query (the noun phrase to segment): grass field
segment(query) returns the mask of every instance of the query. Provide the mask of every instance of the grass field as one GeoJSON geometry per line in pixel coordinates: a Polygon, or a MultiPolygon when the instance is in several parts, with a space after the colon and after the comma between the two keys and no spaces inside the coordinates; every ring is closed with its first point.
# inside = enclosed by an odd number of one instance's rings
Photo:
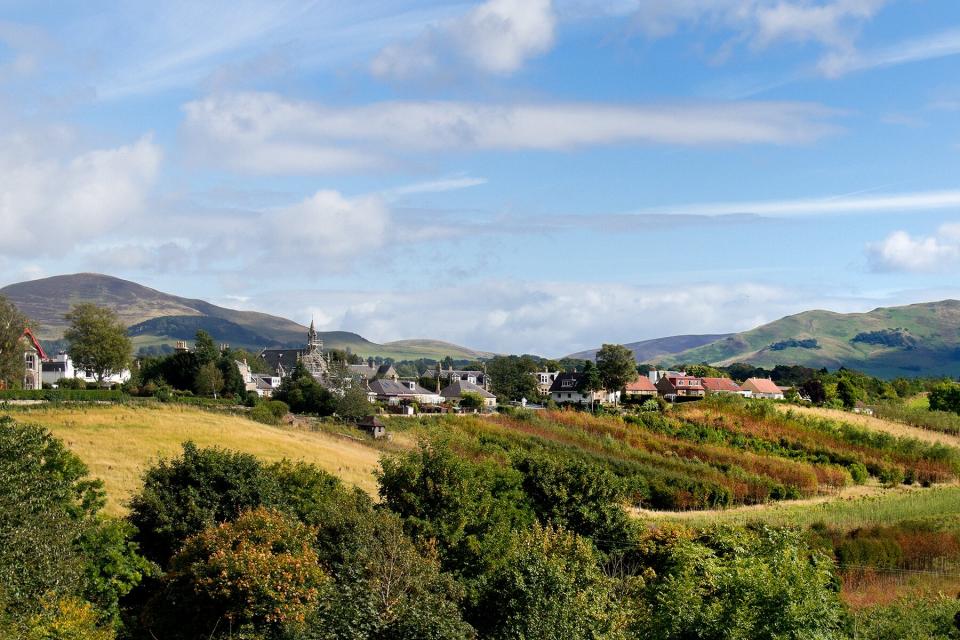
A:
{"type": "Polygon", "coordinates": [[[821,522],[845,529],[883,525],[909,520],[940,519],[960,515],[960,486],[955,485],[926,488],[911,486],[900,486],[892,488],[883,488],[875,486],[853,487],[837,496],[750,506],[720,510],[679,512],[661,512],[639,511],[637,515],[650,518],[652,522],[659,521],[681,522],[696,527],[722,523],[740,525],[756,522],[777,526],[792,526],[805,527],[821,522]]]}
{"type": "Polygon", "coordinates": [[[357,440],[331,434],[298,429],[266,426],[239,416],[220,414],[188,407],[165,405],[142,407],[111,405],[78,407],[64,406],[34,408],[12,412],[15,420],[46,426],[87,464],[93,475],[103,480],[108,496],[107,513],[122,514],[128,499],[140,486],[142,473],[154,460],[178,454],[182,442],[191,440],[201,447],[215,446],[251,453],[271,462],[285,458],[311,462],[372,494],[377,491],[373,473],[379,464],[380,450],[357,440]]]}
{"type": "Polygon", "coordinates": [[[926,442],[943,444],[960,448],[960,436],[926,429],[899,422],[833,409],[817,407],[803,407],[792,405],[775,405],[783,411],[792,411],[797,414],[804,415],[811,415],[849,423],[861,427],[890,434],[897,437],[914,438],[926,442]]]}

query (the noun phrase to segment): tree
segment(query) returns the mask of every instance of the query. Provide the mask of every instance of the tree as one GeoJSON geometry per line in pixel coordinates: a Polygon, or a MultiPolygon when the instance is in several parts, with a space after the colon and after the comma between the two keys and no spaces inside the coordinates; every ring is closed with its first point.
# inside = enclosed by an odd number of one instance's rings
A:
{"type": "Polygon", "coordinates": [[[946,382],[937,385],[932,388],[929,394],[929,404],[930,410],[953,412],[960,414],[960,384],[950,382],[946,382]]]}
{"type": "Polygon", "coordinates": [[[800,384],[800,392],[809,398],[812,403],[817,404],[823,404],[827,399],[827,395],[825,387],[822,381],[818,378],[811,378],[800,384]]]}
{"type": "Polygon", "coordinates": [[[584,363],[581,382],[578,388],[578,392],[584,395],[589,394],[591,399],[591,411],[593,408],[593,393],[600,391],[604,388],[599,372],[593,361],[588,360],[584,363]]]}
{"type": "Polygon", "coordinates": [[[852,381],[845,377],[841,377],[837,383],[836,392],[837,396],[846,408],[853,408],[858,400],[862,399],[863,395],[863,390],[855,385],[852,381]]]}
{"type": "Polygon", "coordinates": [[[336,399],[335,403],[337,416],[338,415],[347,420],[358,420],[373,414],[374,408],[369,399],[367,390],[355,383],[345,390],[343,396],[336,399]]]}
{"type": "Polygon", "coordinates": [[[216,362],[210,361],[201,366],[195,378],[194,387],[199,394],[207,395],[211,395],[216,398],[224,386],[224,378],[222,373],[218,367],[216,362]]]}
{"type": "Polygon", "coordinates": [[[621,391],[626,385],[637,377],[636,363],[634,353],[625,346],[613,344],[603,344],[596,356],[597,369],[604,388],[612,392],[621,391]]]}
{"type": "Polygon", "coordinates": [[[28,326],[29,322],[26,316],[19,311],[16,306],[4,297],[0,295],[0,387],[11,387],[23,380],[24,372],[24,351],[22,341],[23,332],[28,326]]]}
{"type": "Polygon", "coordinates": [[[285,402],[293,413],[308,413],[323,416],[332,415],[336,409],[335,397],[325,388],[316,381],[303,364],[298,362],[292,373],[283,380],[278,390],[273,394],[273,398],[285,402]]]}
{"type": "Polygon", "coordinates": [[[545,640],[566,640],[574,638],[621,638],[624,619],[618,612],[611,581],[600,571],[595,553],[587,541],[565,531],[535,524],[530,530],[515,534],[504,562],[489,578],[478,610],[483,612],[477,623],[484,638],[496,639],[535,638],[545,640]]]}
{"type": "Polygon", "coordinates": [[[487,373],[490,378],[492,393],[502,400],[520,401],[524,398],[532,400],[540,396],[535,374],[538,370],[537,363],[528,356],[497,356],[489,361],[487,365],[487,373]]]}
{"type": "Polygon", "coordinates": [[[469,411],[474,411],[482,409],[485,404],[484,398],[479,393],[473,392],[463,392],[459,400],[458,405],[461,408],[469,411]]]}
{"type": "Polygon", "coordinates": [[[162,587],[148,606],[147,627],[161,631],[162,637],[189,639],[207,637],[225,622],[228,629],[268,633],[301,626],[317,602],[330,579],[318,564],[318,556],[312,545],[314,529],[275,510],[257,508],[243,513],[234,521],[210,527],[190,538],[172,560],[171,569],[165,577],[162,587]]]}
{"type": "Polygon", "coordinates": [[[194,351],[201,365],[213,362],[219,359],[221,355],[218,347],[210,334],[201,329],[195,333],[194,351]]]}
{"type": "Polygon", "coordinates": [[[133,350],[124,326],[112,310],[89,303],[82,303],[75,306],[65,317],[70,324],[63,337],[69,345],[68,352],[79,369],[92,372],[101,387],[103,379],[112,373],[122,371],[128,364],[133,350]]]}

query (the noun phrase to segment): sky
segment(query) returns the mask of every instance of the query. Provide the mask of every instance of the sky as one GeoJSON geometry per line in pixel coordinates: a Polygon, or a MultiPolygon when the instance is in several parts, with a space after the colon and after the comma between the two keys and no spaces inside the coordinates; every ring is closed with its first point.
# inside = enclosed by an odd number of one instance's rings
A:
{"type": "Polygon", "coordinates": [[[960,9],[957,0],[573,0],[224,2],[0,2],[0,284],[74,272],[107,273],[177,295],[277,314],[327,330],[352,330],[374,341],[432,337],[490,351],[559,356],[606,342],[628,342],[670,335],[740,331],[802,310],[864,311],[878,307],[960,297],[960,9]]]}

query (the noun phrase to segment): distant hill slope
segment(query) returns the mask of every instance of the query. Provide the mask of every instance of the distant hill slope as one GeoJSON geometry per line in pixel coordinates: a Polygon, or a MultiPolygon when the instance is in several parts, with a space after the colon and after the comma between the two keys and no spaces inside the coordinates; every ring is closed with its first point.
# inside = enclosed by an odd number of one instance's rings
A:
{"type": "MultiPolygon", "coordinates": [[[[217,306],[202,300],[185,298],[158,291],[133,282],[100,274],[82,273],[52,277],[13,284],[0,289],[0,294],[11,300],[24,313],[40,326],[39,338],[49,342],[61,338],[66,327],[63,317],[73,305],[82,302],[91,302],[113,309],[129,328],[136,348],[153,345],[172,344],[179,340],[191,340],[199,328],[212,335],[216,341],[247,348],[258,348],[266,346],[298,347],[304,345],[307,327],[287,319],[254,311],[242,311],[217,306]]],[[[320,332],[326,347],[349,350],[364,357],[379,356],[400,359],[435,358],[473,359],[490,355],[463,347],[431,340],[409,340],[382,345],[370,341],[354,333],[344,331],[320,332]]]]}
{"type": "Polygon", "coordinates": [[[798,364],[806,366],[835,368],[845,366],[883,377],[894,377],[902,375],[960,375],[960,300],[946,300],[898,307],[879,308],[869,312],[844,314],[820,310],[799,313],[745,332],[731,335],[705,345],[674,353],[663,358],[664,362],[681,363],[703,362],[724,365],[734,362],[744,362],[769,368],[777,364],[798,364]]]}
{"type": "MultiPolygon", "coordinates": [[[[726,338],[733,334],[710,334],[706,335],[684,335],[652,339],[631,343],[623,345],[632,350],[638,363],[651,363],[659,360],[666,356],[705,345],[726,338]]],[[[572,354],[567,357],[582,359],[595,359],[598,348],[572,354]]]]}

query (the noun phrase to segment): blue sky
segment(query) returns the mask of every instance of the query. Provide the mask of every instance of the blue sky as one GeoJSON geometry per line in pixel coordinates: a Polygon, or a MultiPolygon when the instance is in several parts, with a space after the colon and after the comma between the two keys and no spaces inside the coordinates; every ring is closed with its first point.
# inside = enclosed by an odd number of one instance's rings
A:
{"type": "Polygon", "coordinates": [[[674,334],[737,331],[812,307],[848,311],[960,296],[960,3],[946,0],[551,0],[308,2],[16,3],[0,0],[0,282],[82,271],[109,272],[169,292],[360,333],[376,341],[429,336],[490,350],[560,355],[604,342],[624,342],[674,334]]]}

